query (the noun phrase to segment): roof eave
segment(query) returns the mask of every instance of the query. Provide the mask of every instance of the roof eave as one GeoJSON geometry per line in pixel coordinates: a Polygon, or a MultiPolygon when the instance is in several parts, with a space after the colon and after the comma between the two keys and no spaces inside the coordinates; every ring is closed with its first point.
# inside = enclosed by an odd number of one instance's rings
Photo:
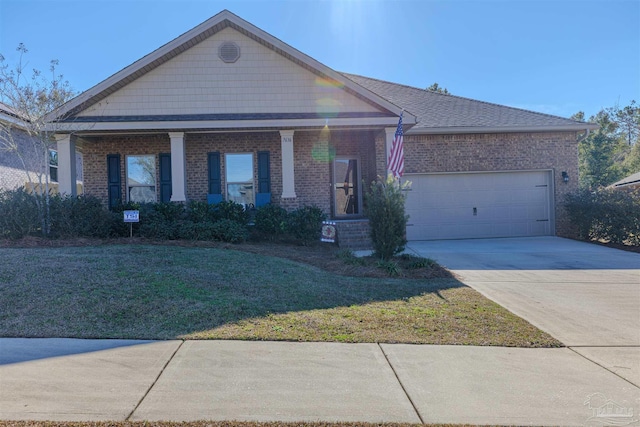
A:
{"type": "Polygon", "coordinates": [[[327,125],[331,128],[344,127],[397,127],[397,117],[389,116],[390,117],[352,118],[338,118],[328,119],[324,118],[308,119],[254,120],[219,120],[215,121],[207,120],[181,121],[146,121],[124,122],[71,122],[67,123],[61,122],[55,123],[55,131],[62,133],[82,133],[105,132],[148,131],[146,130],[160,131],[185,130],[183,131],[209,129],[215,131],[223,131],[227,129],[275,129],[273,130],[292,128],[321,128],[327,125]]]}
{"type": "Polygon", "coordinates": [[[502,127],[490,126],[446,127],[435,127],[429,128],[419,127],[415,127],[404,133],[407,135],[435,134],[454,134],[477,133],[503,133],[558,132],[572,131],[575,132],[598,129],[600,126],[590,123],[575,124],[547,126],[506,126],[502,127]]]}

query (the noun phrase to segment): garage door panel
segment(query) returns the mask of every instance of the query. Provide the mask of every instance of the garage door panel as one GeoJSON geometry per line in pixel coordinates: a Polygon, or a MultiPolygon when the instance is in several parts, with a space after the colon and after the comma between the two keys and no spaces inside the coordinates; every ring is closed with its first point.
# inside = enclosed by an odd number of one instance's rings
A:
{"type": "Polygon", "coordinates": [[[523,172],[491,173],[466,173],[413,175],[409,179],[412,183],[412,190],[407,193],[406,213],[410,216],[406,237],[411,240],[524,236],[545,235],[551,234],[550,202],[550,171],[527,171],[523,172]]]}

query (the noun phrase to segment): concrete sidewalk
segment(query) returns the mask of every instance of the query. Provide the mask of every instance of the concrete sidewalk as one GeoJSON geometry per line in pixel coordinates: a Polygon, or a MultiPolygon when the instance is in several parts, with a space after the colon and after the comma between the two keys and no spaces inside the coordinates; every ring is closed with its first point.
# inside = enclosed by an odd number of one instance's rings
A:
{"type": "Polygon", "coordinates": [[[640,410],[640,388],[570,349],[536,349],[454,346],[220,341],[143,341],[52,339],[0,339],[0,420],[215,420],[425,422],[534,425],[605,425],[610,421],[597,409],[620,408],[615,421],[637,426],[640,410]]]}

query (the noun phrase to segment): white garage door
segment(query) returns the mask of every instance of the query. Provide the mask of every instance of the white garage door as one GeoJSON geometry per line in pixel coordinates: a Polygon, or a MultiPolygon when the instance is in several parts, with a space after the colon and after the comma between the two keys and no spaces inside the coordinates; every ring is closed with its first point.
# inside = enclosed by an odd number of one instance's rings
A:
{"type": "Polygon", "coordinates": [[[506,237],[552,235],[551,200],[551,171],[523,171],[518,172],[430,174],[408,175],[404,177],[412,182],[411,189],[407,194],[406,213],[410,216],[407,228],[407,240],[420,240],[506,237]]]}

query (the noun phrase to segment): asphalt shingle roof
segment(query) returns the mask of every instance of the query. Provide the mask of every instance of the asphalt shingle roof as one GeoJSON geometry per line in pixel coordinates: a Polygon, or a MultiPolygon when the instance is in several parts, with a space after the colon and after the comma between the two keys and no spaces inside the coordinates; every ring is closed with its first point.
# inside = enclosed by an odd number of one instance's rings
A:
{"type": "Polygon", "coordinates": [[[622,179],[622,180],[618,181],[610,186],[611,187],[621,187],[629,185],[634,184],[640,183],[640,172],[637,172],[622,179]]]}
{"type": "Polygon", "coordinates": [[[347,78],[417,116],[419,122],[408,132],[413,133],[421,133],[431,131],[471,131],[528,130],[559,129],[566,130],[570,129],[581,130],[595,127],[591,124],[560,117],[471,99],[458,96],[441,94],[418,88],[346,73],[341,73],[347,78]]]}

